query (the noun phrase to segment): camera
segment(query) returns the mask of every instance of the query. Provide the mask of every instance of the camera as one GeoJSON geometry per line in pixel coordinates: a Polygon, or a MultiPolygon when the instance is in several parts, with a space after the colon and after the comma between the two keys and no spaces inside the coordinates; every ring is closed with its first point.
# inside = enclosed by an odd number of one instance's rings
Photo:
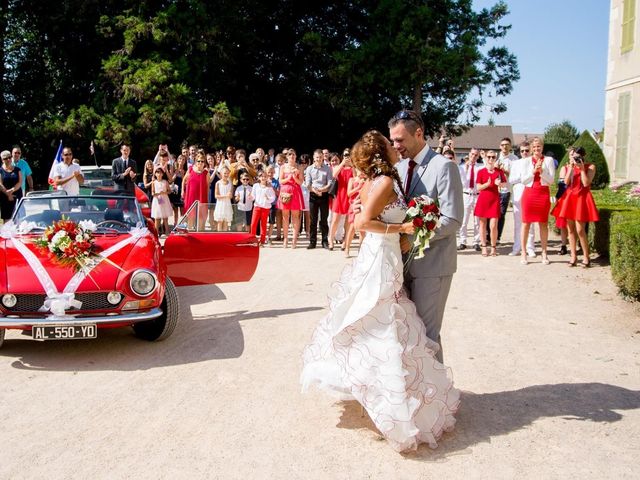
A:
{"type": "Polygon", "coordinates": [[[576,155],[574,158],[574,162],[577,163],[583,163],[583,157],[580,155],[576,155]]]}

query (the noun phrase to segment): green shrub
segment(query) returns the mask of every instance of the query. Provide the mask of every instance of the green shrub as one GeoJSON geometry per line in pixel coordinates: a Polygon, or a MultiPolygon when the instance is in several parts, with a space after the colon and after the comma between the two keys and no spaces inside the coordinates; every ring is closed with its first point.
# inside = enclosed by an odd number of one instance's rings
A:
{"type": "Polygon", "coordinates": [[[597,252],[601,257],[610,258],[610,238],[612,225],[620,223],[632,218],[640,217],[640,200],[636,199],[630,199],[628,195],[631,185],[630,185],[615,191],[608,189],[598,190],[592,192],[600,216],[600,220],[589,227],[589,243],[592,251],[597,252]]]}
{"type": "Polygon", "coordinates": [[[613,225],[622,223],[637,217],[640,222],[640,210],[627,206],[606,205],[604,206],[598,206],[600,220],[589,227],[589,242],[591,250],[597,252],[601,257],[610,258],[610,253],[611,231],[613,225]]]}
{"type": "MultiPolygon", "coordinates": [[[[596,173],[592,183],[592,190],[604,189],[609,184],[610,178],[608,165],[602,151],[589,132],[585,130],[573,145],[577,147],[581,146],[586,150],[585,160],[589,163],[593,163],[596,167],[596,173]]],[[[568,151],[563,157],[556,171],[556,179],[561,167],[568,162],[568,151]]]]}
{"type": "Polygon", "coordinates": [[[635,218],[617,223],[612,225],[611,230],[611,266],[612,278],[624,296],[640,301],[640,214],[636,213],[635,218]]]}
{"type": "Polygon", "coordinates": [[[552,157],[559,161],[566,155],[566,150],[563,145],[555,143],[546,143],[545,141],[543,151],[545,155],[549,152],[552,152],[552,157]]]}

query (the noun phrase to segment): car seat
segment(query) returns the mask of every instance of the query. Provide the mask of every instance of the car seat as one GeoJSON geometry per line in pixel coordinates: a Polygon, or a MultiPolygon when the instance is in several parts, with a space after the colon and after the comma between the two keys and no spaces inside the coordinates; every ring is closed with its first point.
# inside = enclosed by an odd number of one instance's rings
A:
{"type": "Polygon", "coordinates": [[[62,216],[60,210],[43,210],[40,215],[39,221],[46,225],[50,225],[54,223],[53,222],[61,220],[62,216]]]}
{"type": "Polygon", "coordinates": [[[122,209],[116,208],[107,208],[105,211],[104,216],[104,220],[107,221],[116,221],[124,223],[125,222],[124,215],[122,209]]]}

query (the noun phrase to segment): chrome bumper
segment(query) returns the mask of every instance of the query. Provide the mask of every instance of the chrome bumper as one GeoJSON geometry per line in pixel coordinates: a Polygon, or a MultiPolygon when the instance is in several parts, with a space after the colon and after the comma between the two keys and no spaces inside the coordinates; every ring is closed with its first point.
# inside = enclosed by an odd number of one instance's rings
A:
{"type": "Polygon", "coordinates": [[[112,315],[104,315],[92,317],[85,316],[81,317],[70,315],[62,317],[47,316],[39,317],[0,317],[0,328],[7,327],[30,327],[36,325],[69,324],[78,325],[95,324],[100,325],[116,323],[135,323],[154,319],[164,314],[160,308],[155,308],[148,311],[140,313],[131,313],[112,315]]]}

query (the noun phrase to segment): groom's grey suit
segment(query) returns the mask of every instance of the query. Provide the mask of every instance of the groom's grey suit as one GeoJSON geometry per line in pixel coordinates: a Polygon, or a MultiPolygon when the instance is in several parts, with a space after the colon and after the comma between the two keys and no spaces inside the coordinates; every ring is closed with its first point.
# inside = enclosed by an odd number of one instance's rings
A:
{"type": "MultiPolygon", "coordinates": [[[[456,235],[460,228],[463,217],[463,188],[458,167],[455,163],[426,146],[417,156],[411,184],[406,200],[424,194],[438,201],[441,214],[441,227],[437,229],[423,258],[412,260],[405,272],[405,285],[411,299],[415,304],[419,315],[425,324],[427,336],[441,346],[436,358],[442,362],[443,356],[440,333],[445,306],[451,284],[453,274],[457,267],[457,254],[456,235]]],[[[409,161],[405,159],[397,164],[397,169],[405,187],[409,161]]]]}

